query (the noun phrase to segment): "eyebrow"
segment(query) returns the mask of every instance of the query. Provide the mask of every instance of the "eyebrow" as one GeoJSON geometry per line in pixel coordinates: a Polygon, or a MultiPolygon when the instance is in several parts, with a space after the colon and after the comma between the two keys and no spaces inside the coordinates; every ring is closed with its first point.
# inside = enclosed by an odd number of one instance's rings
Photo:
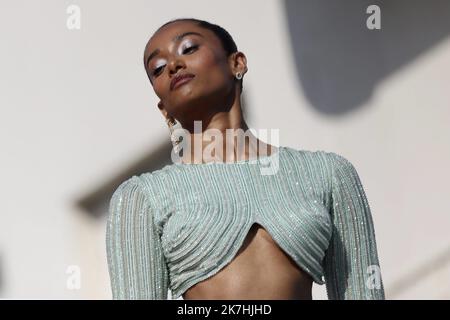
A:
{"type": "MultiPolygon", "coordinates": [[[[176,42],[179,41],[186,36],[191,35],[197,35],[201,37],[203,37],[204,36],[199,33],[191,31],[187,31],[189,32],[185,32],[176,36],[172,39],[172,42],[176,42]]],[[[149,61],[154,57],[160,53],[160,49],[156,49],[147,57],[145,66],[148,66],[149,61]]]]}

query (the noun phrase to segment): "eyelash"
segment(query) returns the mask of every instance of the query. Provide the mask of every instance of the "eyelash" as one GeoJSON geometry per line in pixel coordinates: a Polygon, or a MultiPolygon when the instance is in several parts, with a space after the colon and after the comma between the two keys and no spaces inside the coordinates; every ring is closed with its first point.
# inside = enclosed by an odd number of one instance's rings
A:
{"type": "MultiPolygon", "coordinates": [[[[189,47],[184,49],[183,52],[184,54],[186,51],[190,51],[192,49],[197,49],[198,45],[193,45],[189,47]]],[[[156,76],[160,73],[158,72],[156,72],[162,68],[162,66],[157,68],[152,72],[153,77],[154,76],[156,76]]]]}

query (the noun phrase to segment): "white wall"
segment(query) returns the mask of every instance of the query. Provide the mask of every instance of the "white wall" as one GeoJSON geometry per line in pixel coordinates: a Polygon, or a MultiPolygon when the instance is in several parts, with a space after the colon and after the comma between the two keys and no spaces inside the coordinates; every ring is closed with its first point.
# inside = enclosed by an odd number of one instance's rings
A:
{"type": "MultiPolygon", "coordinates": [[[[450,164],[450,37],[443,36],[393,68],[375,83],[371,96],[343,115],[331,115],[320,111],[309,98],[297,72],[285,10],[282,1],[217,1],[212,7],[210,1],[48,1],[0,2],[0,27],[2,38],[0,117],[2,211],[0,225],[0,249],[3,277],[2,298],[79,299],[110,299],[104,242],[105,221],[92,219],[73,207],[73,202],[120,172],[131,162],[150,152],[168,136],[166,125],[156,106],[157,100],[146,77],[142,64],[142,55],[147,39],[158,26],[173,18],[194,16],[219,24],[228,30],[247,57],[249,70],[245,77],[244,89],[248,97],[249,125],[255,128],[280,128],[280,144],[304,149],[333,151],[344,155],[356,166],[366,190],[373,214],[387,298],[449,298],[450,259],[435,260],[450,247],[448,231],[450,204],[445,201],[449,194],[450,164]],[[67,6],[75,3],[81,7],[81,30],[66,29],[67,6]],[[70,265],[81,266],[82,285],[80,290],[68,290],[66,268],[70,265]]],[[[389,57],[395,55],[389,41],[381,39],[373,48],[386,59],[380,60],[380,69],[389,64],[389,57]]],[[[401,37],[408,29],[390,28],[381,32],[401,37]]],[[[314,298],[325,298],[323,287],[314,287],[314,298]]]]}

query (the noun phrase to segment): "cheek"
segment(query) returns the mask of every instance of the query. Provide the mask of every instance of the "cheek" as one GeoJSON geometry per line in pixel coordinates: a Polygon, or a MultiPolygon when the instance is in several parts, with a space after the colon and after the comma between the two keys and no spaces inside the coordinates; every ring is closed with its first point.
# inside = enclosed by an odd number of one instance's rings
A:
{"type": "Polygon", "coordinates": [[[160,75],[160,76],[156,78],[153,82],[153,89],[155,93],[160,99],[164,99],[169,93],[170,89],[170,79],[165,75],[160,75]]]}
{"type": "Polygon", "coordinates": [[[164,94],[161,88],[161,84],[160,86],[159,81],[155,81],[157,82],[154,82],[153,86],[153,90],[157,97],[161,99],[164,97],[164,94]]]}
{"type": "Polygon", "coordinates": [[[224,62],[223,58],[218,57],[213,51],[209,50],[205,50],[200,54],[196,55],[189,63],[188,68],[199,77],[200,82],[206,86],[216,86],[228,82],[229,74],[228,65],[224,62]]]}

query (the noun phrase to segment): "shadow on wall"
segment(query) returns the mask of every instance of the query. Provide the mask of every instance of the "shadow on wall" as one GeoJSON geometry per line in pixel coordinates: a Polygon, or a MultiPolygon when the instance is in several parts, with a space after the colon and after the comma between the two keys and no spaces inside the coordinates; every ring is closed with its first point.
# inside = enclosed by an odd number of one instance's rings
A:
{"type": "Polygon", "coordinates": [[[345,0],[334,1],[324,0],[285,0],[285,12],[298,78],[305,95],[315,109],[324,114],[339,115],[356,108],[370,99],[372,93],[379,82],[446,37],[450,32],[450,0],[403,0],[387,1],[345,0]],[[369,30],[366,26],[366,21],[370,14],[366,13],[367,6],[377,4],[381,10],[381,29],[369,30]]]}

